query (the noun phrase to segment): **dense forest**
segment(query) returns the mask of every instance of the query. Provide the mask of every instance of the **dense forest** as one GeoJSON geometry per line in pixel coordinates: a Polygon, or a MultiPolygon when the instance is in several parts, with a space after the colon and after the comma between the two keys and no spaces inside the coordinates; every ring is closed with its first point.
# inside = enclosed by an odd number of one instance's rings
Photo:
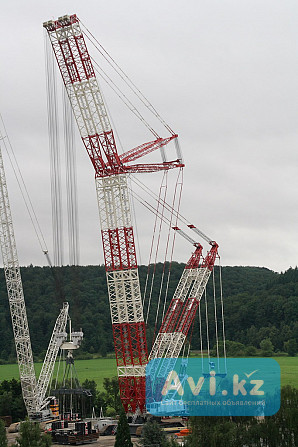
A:
{"type": "MultiPolygon", "coordinates": [[[[225,324],[228,354],[233,355],[253,355],[261,349],[269,355],[279,351],[293,355],[297,352],[298,340],[298,272],[297,268],[279,274],[265,268],[251,267],[222,267],[222,276],[225,324]]],[[[21,268],[22,277],[33,351],[36,360],[43,359],[54,325],[63,301],[69,301],[73,329],[78,330],[82,328],[85,337],[79,352],[81,357],[100,355],[104,356],[113,354],[113,342],[104,266],[65,267],[55,268],[30,266],[21,268]]],[[[173,262],[171,266],[170,282],[165,281],[160,294],[159,281],[163,273],[163,264],[157,265],[153,287],[147,333],[150,344],[154,334],[160,323],[161,316],[155,321],[156,311],[160,295],[161,299],[159,308],[163,308],[164,291],[168,288],[167,299],[172,297],[185,265],[173,262]]],[[[0,269],[0,335],[2,342],[0,346],[0,362],[14,362],[16,358],[3,269],[0,269]]],[[[191,343],[192,349],[196,350],[200,349],[199,323],[197,317],[193,324],[191,343]]],[[[206,301],[212,312],[213,300],[212,276],[208,286],[206,300],[202,301],[202,316],[205,312],[204,307],[206,301]]],[[[141,265],[140,270],[141,287],[143,291],[146,281],[147,267],[141,265]]],[[[215,272],[216,295],[219,295],[218,267],[215,272]]],[[[214,345],[215,339],[211,329],[210,338],[210,347],[214,345]]],[[[217,313],[220,326],[220,306],[217,313]]],[[[146,313],[148,297],[144,308],[146,313]]],[[[210,324],[212,329],[212,316],[210,324]]]]}

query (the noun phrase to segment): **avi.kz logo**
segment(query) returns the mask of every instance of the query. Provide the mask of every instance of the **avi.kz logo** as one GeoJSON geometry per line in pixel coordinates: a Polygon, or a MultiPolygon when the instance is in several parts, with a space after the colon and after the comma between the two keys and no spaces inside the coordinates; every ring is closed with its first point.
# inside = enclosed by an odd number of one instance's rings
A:
{"type": "Polygon", "coordinates": [[[218,359],[211,361],[207,359],[179,359],[155,359],[148,364],[146,371],[146,399],[147,411],[155,415],[165,416],[174,415],[186,415],[190,416],[203,415],[236,415],[251,416],[271,415],[278,411],[280,404],[280,369],[278,363],[272,359],[255,358],[243,359],[218,359]]]}
{"type": "MultiPolygon", "coordinates": [[[[193,396],[198,396],[202,388],[203,384],[207,381],[209,381],[209,396],[215,396],[217,391],[216,382],[216,370],[210,370],[209,377],[206,374],[198,379],[197,383],[195,384],[193,377],[189,376],[185,379],[190,389],[193,396]]],[[[170,371],[166,380],[163,388],[161,392],[162,396],[166,396],[170,391],[175,391],[179,396],[183,396],[184,392],[183,384],[182,384],[176,371],[170,371]]],[[[245,388],[246,380],[243,379],[239,382],[239,375],[234,373],[232,384],[233,384],[232,391],[234,396],[238,396],[239,391],[243,396],[247,395],[247,391],[245,388]]],[[[260,389],[264,383],[264,380],[250,380],[249,383],[255,385],[249,390],[249,394],[255,396],[264,396],[264,391],[260,389]]],[[[249,374],[244,373],[248,379],[249,378],[259,370],[255,370],[249,374]]],[[[229,392],[225,389],[221,391],[223,396],[227,396],[229,392]]],[[[222,378],[222,374],[220,377],[222,378]]]]}

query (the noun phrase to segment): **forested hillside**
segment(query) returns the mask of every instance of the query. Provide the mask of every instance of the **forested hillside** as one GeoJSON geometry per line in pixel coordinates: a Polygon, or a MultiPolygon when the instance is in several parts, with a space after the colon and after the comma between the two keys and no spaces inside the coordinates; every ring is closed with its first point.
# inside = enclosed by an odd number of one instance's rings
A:
{"type": "MultiPolygon", "coordinates": [[[[82,329],[85,337],[79,354],[99,354],[103,356],[113,352],[113,342],[104,266],[65,267],[52,269],[48,267],[37,267],[29,266],[21,269],[33,350],[36,359],[42,359],[46,350],[56,318],[63,301],[69,301],[73,329],[82,329]]],[[[290,269],[284,273],[278,274],[265,268],[251,267],[223,267],[222,271],[225,314],[226,338],[231,341],[242,343],[246,347],[260,348],[260,343],[264,340],[271,341],[274,352],[289,350],[293,353],[297,351],[298,337],[298,269],[290,269]]],[[[0,356],[1,361],[15,361],[15,352],[3,269],[0,273],[0,335],[1,339],[0,356]]],[[[154,332],[156,311],[160,287],[154,284],[152,292],[152,299],[148,330],[149,342],[154,332]]],[[[183,264],[172,263],[168,297],[172,296],[184,266],[183,264]]],[[[200,345],[198,320],[194,325],[192,340],[192,347],[198,350],[200,345]]],[[[140,270],[141,285],[144,286],[147,268],[141,265],[140,270]]],[[[207,298],[212,304],[213,296],[212,287],[209,285],[207,298]]],[[[156,278],[162,274],[162,265],[157,265],[156,278]]],[[[211,343],[215,342],[211,334],[211,343]]]]}

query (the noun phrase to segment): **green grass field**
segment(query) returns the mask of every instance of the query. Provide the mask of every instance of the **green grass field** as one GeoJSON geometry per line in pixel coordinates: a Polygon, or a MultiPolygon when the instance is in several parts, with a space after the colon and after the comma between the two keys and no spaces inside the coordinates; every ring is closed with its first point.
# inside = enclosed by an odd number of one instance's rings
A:
{"type": "MultiPolygon", "coordinates": [[[[91,360],[75,360],[75,367],[79,379],[81,383],[86,379],[95,380],[98,390],[103,390],[103,378],[108,377],[117,376],[116,365],[116,359],[93,359],[91,360]]],[[[281,386],[290,385],[298,388],[298,357],[273,357],[279,363],[281,370],[281,386]]],[[[10,365],[0,365],[0,380],[9,380],[13,378],[19,379],[18,367],[15,363],[10,365]]],[[[39,374],[41,367],[41,363],[37,363],[35,367],[37,375],[39,374]]],[[[59,376],[61,378],[63,373],[60,369],[59,376]]],[[[54,375],[56,378],[56,373],[54,375]]]]}

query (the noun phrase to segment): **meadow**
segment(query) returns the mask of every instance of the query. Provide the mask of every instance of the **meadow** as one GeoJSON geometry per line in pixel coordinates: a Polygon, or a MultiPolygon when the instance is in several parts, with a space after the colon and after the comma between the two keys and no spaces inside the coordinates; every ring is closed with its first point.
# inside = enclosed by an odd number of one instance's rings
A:
{"type": "MultiPolygon", "coordinates": [[[[112,359],[98,358],[100,359],[82,360],[75,360],[75,369],[80,382],[84,382],[85,379],[93,380],[96,382],[98,390],[103,390],[103,380],[106,376],[110,378],[117,375],[116,364],[116,360],[112,359]]],[[[288,385],[298,388],[298,357],[273,357],[279,363],[281,370],[281,386],[288,385]]],[[[18,364],[10,364],[8,365],[0,365],[0,381],[5,380],[11,380],[12,378],[19,379],[18,364]]],[[[42,364],[40,363],[36,363],[35,368],[38,377],[42,364]]],[[[63,374],[63,368],[60,366],[58,377],[61,381],[63,374]]],[[[57,370],[54,373],[54,378],[57,378],[57,370]]]]}

